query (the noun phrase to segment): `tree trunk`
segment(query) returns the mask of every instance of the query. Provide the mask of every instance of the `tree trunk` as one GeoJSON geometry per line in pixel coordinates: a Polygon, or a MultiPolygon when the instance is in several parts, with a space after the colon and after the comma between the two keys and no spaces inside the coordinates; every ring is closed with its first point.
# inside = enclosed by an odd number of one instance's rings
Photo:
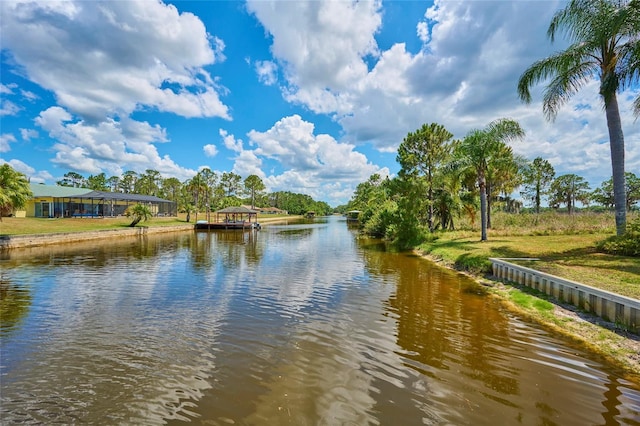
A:
{"type": "Polygon", "coordinates": [[[487,229],[491,229],[491,216],[492,190],[490,182],[489,184],[486,184],[485,189],[487,197],[487,202],[486,200],[487,205],[486,209],[487,225],[487,229]]]}
{"type": "Polygon", "coordinates": [[[607,102],[605,99],[606,115],[610,141],[611,158],[614,196],[616,232],[619,236],[624,234],[626,230],[626,208],[625,177],[624,170],[625,164],[624,139],[616,94],[614,93],[607,102]]]}
{"type": "Polygon", "coordinates": [[[431,189],[429,192],[429,197],[428,218],[428,225],[429,231],[432,233],[434,231],[433,226],[433,218],[434,214],[433,201],[433,197],[431,189]]]}
{"type": "Polygon", "coordinates": [[[428,224],[429,230],[432,234],[433,232],[433,218],[434,214],[433,201],[434,203],[433,196],[433,185],[431,173],[429,170],[428,178],[428,182],[429,186],[428,191],[429,206],[428,211],[428,224]]]}
{"type": "Polygon", "coordinates": [[[487,241],[487,202],[486,185],[485,181],[484,176],[479,176],[478,181],[480,193],[480,202],[481,224],[481,241],[487,241]]]}

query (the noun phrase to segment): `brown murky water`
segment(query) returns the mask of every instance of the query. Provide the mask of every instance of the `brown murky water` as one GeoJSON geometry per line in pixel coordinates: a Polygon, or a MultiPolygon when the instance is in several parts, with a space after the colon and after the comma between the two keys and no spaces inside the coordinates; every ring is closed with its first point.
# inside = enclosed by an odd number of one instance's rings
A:
{"type": "Polygon", "coordinates": [[[640,425],[640,386],[603,361],[539,327],[520,320],[503,311],[465,277],[408,254],[388,252],[379,241],[358,238],[339,217],[306,223],[266,227],[256,233],[230,232],[190,233],[15,251],[0,257],[1,330],[0,389],[2,424],[131,424],[352,425],[402,425],[435,424],[460,425],[640,425]]]}

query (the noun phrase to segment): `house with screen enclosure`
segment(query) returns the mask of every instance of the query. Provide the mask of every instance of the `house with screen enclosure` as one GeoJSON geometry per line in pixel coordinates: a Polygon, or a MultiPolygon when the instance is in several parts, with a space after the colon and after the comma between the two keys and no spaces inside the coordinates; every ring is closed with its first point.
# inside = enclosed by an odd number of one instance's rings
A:
{"type": "Polygon", "coordinates": [[[82,188],[37,184],[30,183],[30,188],[34,196],[26,203],[25,209],[14,212],[15,216],[22,217],[58,218],[67,217],[115,217],[124,215],[127,208],[132,205],[141,204],[147,205],[154,216],[177,216],[177,207],[175,202],[154,196],[129,193],[122,193],[103,191],[96,191],[86,188],[82,188]]]}

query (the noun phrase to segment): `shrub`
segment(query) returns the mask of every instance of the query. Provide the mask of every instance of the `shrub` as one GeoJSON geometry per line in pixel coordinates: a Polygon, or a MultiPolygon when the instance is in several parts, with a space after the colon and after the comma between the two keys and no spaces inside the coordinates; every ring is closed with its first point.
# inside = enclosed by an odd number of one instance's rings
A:
{"type": "Polygon", "coordinates": [[[377,237],[383,237],[387,235],[388,229],[392,223],[394,215],[397,209],[395,202],[387,200],[376,209],[370,211],[370,216],[366,218],[366,221],[363,230],[366,234],[377,237]]]}
{"type": "Polygon", "coordinates": [[[602,252],[610,254],[627,256],[640,257],[640,217],[627,224],[627,228],[625,234],[621,236],[613,236],[597,244],[597,249],[602,252]]]}
{"type": "Polygon", "coordinates": [[[141,221],[146,221],[150,219],[153,215],[150,209],[146,205],[140,204],[135,205],[131,206],[126,209],[125,216],[134,218],[129,227],[134,227],[141,221]]]}

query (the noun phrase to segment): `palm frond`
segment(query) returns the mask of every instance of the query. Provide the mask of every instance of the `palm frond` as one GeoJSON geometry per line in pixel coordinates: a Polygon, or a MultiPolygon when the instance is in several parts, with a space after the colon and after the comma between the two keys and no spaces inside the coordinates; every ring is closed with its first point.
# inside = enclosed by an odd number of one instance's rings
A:
{"type": "MultiPolygon", "coordinates": [[[[640,29],[638,39],[630,41],[624,45],[621,51],[621,58],[619,61],[616,71],[619,76],[620,82],[620,89],[624,89],[636,86],[640,81],[640,29]]],[[[634,102],[634,115],[640,116],[640,94],[634,102]]]]}
{"type": "Polygon", "coordinates": [[[554,119],[559,109],[593,77],[593,74],[597,72],[597,68],[591,63],[578,63],[557,74],[549,83],[545,90],[543,100],[543,111],[547,119],[554,119]]]}
{"type": "MultiPolygon", "coordinates": [[[[536,84],[549,79],[557,79],[556,84],[563,82],[557,78],[566,76],[570,79],[573,77],[567,74],[576,73],[580,76],[584,75],[587,68],[593,68],[592,72],[596,72],[599,66],[596,58],[592,56],[589,47],[584,44],[574,44],[564,51],[556,53],[546,58],[539,60],[529,67],[522,75],[518,83],[518,93],[521,99],[528,103],[531,101],[530,88],[536,84]]],[[[569,87],[561,84],[555,91],[563,87],[569,87]]]]}

